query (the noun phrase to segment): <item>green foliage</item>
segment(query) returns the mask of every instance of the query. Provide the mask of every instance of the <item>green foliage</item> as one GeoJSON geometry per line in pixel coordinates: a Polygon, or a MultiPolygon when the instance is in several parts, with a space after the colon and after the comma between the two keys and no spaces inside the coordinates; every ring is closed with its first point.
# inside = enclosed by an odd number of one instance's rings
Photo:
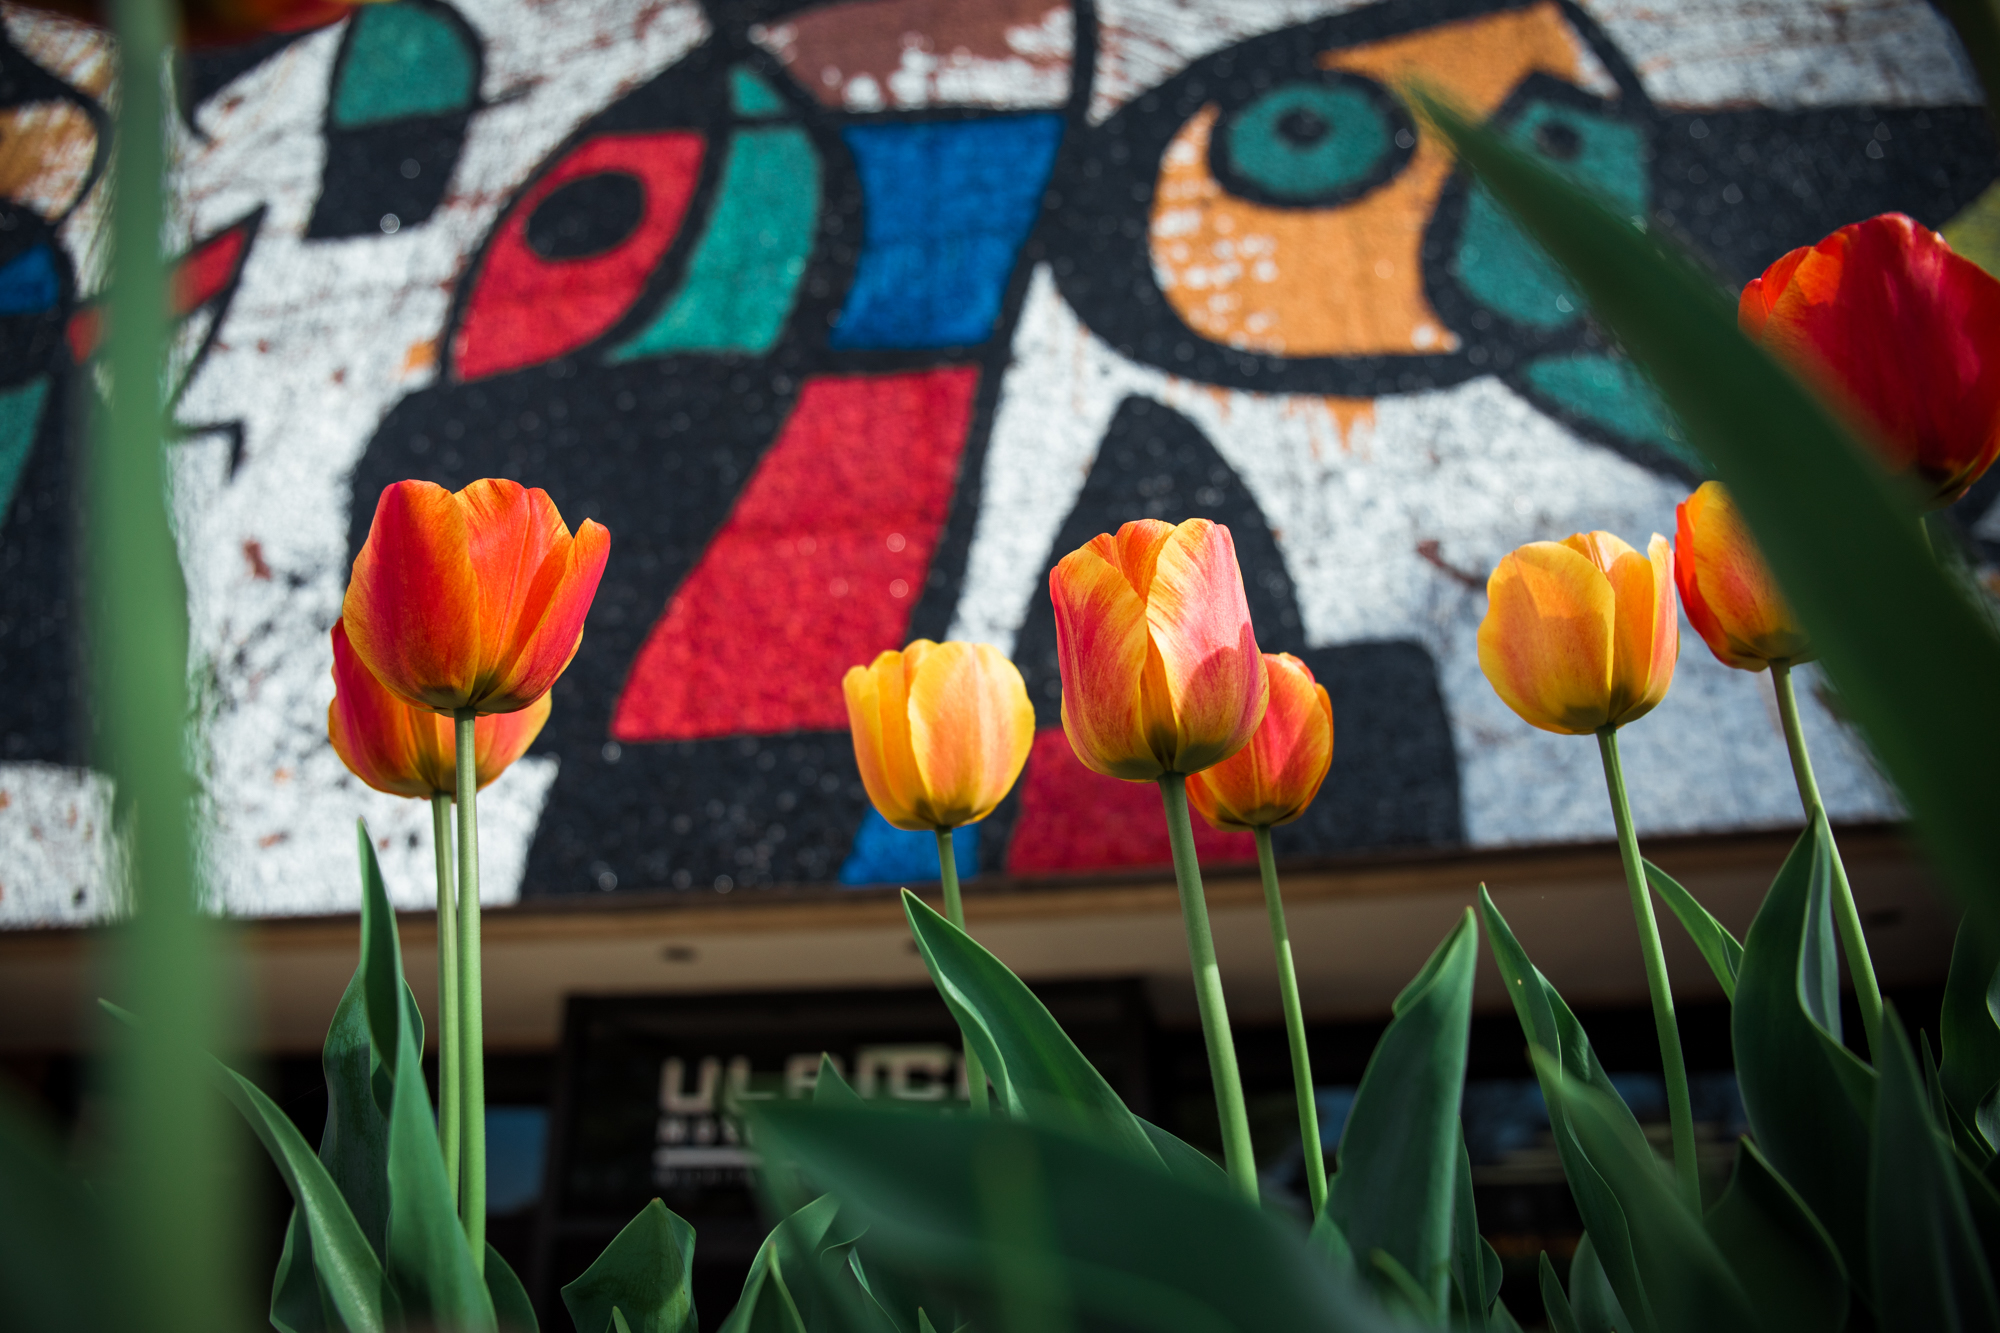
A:
{"type": "Polygon", "coordinates": [[[538,1324],[532,1304],[520,1280],[503,1258],[490,1244],[485,1245],[484,1276],[491,1296],[500,1333],[538,1333],[538,1324]]]}
{"type": "Polygon", "coordinates": [[[1667,904],[1709,964],[1727,999],[1734,1000],[1744,947],[1685,888],[1649,860],[1643,863],[1648,882],[1656,894],[1667,904]]]}
{"type": "Polygon", "coordinates": [[[0,1088],[0,1327],[15,1329],[72,1329],[88,1333],[115,1328],[105,1301],[104,1255],[97,1219],[78,1178],[60,1156],[57,1144],[42,1126],[0,1088]]]}
{"type": "Polygon", "coordinates": [[[1548,1323],[1553,1333],[1579,1333],[1579,1324],[1571,1308],[1567,1295],[1562,1288],[1546,1251],[1543,1251],[1538,1260],[1538,1285],[1548,1323]]]}
{"type": "Polygon", "coordinates": [[[583,1274],[562,1288],[562,1299],[580,1333],[609,1333],[615,1311],[631,1333],[694,1333],[699,1326],[689,1285],[695,1240],[694,1229],[655,1198],[617,1235],[583,1274]]]}
{"type": "Polygon", "coordinates": [[[2000,949],[1989,934],[1968,926],[1959,931],[1951,960],[1940,1023],[1943,1059],[1937,1075],[1948,1110],[1977,1131],[1985,1160],[2000,1143],[2000,1116],[1996,1116],[1996,1088],[2000,1088],[2000,949]]]}
{"type": "Polygon", "coordinates": [[[1838,1328],[1848,1313],[1848,1276],[1832,1240],[1794,1189],[1773,1170],[1751,1140],[1740,1140],[1731,1184],[1704,1219],[1704,1228],[1728,1260],[1758,1314],[1772,1330],[1821,1330],[1838,1328]]]}

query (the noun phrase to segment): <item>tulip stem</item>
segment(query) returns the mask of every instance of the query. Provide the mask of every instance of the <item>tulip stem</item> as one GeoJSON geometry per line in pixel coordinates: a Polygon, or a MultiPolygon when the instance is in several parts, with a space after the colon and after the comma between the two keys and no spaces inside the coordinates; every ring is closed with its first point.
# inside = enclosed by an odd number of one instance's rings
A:
{"type": "Polygon", "coordinates": [[[1163,799],[1198,1008],[1214,1083],[1227,1173],[1254,1206],[1259,1200],[1254,1157],[1244,1098],[1196,855],[1183,774],[1165,772],[1158,780],[1163,799]]]}
{"type": "Polygon", "coordinates": [[[439,791],[431,796],[437,888],[438,1100],[438,1134],[448,1182],[453,1198],[457,1198],[460,1164],[458,987],[451,809],[451,795],[439,791]]]}
{"type": "Polygon", "coordinates": [[[1291,1060],[1312,1215],[1317,1219],[1326,1202],[1327,1182],[1309,1056],[1293,958],[1275,864],[1270,827],[1255,828],[1257,852],[1279,976],[1283,1009],[1291,1060]]]}
{"type": "MultiPolygon", "coordinates": [[[[1851,887],[1839,850],[1829,834],[1828,842],[1832,852],[1832,877],[1835,888],[1834,915],[1856,995],[1871,1058],[1880,1049],[1878,1044],[1883,1012],[1883,1001],[1851,887]]],[[[1773,662],[1771,673],[1794,775],[1808,824],[1825,813],[1802,728],[1789,664],[1773,662]]]]}
{"type": "Polygon", "coordinates": [[[1614,726],[1597,732],[1618,835],[1621,855],[1644,958],[1662,1061],[1671,1125],[1675,1174],[1684,1201],[1698,1219],[1703,1213],[1687,1076],[1661,940],[1633,824],[1614,726]]]}
{"type": "MultiPolygon", "coordinates": [[[[961,931],[968,933],[963,908],[951,829],[935,830],[940,868],[940,876],[948,920],[961,931]]],[[[964,1044],[963,1053],[970,1102],[975,1114],[988,1114],[988,1093],[987,1080],[977,1053],[968,1042],[964,1044]]]]}
{"type": "Polygon", "coordinates": [[[461,1218],[476,1267],[483,1272],[485,1252],[486,1168],[484,1111],[483,1030],[479,876],[476,809],[477,777],[475,729],[476,712],[468,707],[456,713],[455,751],[457,788],[458,926],[458,956],[460,1067],[461,1170],[459,1188],[461,1218]]]}

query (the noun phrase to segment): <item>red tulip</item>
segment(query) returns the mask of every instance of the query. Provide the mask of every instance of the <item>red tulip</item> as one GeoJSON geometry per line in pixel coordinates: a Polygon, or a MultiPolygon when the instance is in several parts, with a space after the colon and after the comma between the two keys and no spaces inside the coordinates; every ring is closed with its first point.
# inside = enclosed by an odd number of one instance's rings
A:
{"type": "MultiPolygon", "coordinates": [[[[368,786],[388,794],[417,798],[456,793],[454,721],[436,712],[412,707],[382,685],[353,650],[342,622],[336,622],[331,634],[336,693],[328,714],[328,733],[333,746],[347,767],[368,786]]],[[[551,700],[546,693],[525,710],[479,718],[475,725],[475,764],[478,787],[486,787],[523,754],[542,729],[550,713],[551,700]]]]}
{"type": "Polygon", "coordinates": [[[1776,661],[1788,665],[1811,660],[1813,654],[1806,632],[1789,607],[1725,488],[1710,480],[1678,507],[1674,573],[1687,616],[1717,658],[1728,666],[1760,672],[1776,661]]]}
{"type": "MultiPolygon", "coordinates": [[[[336,22],[362,3],[382,3],[386,0],[182,0],[176,7],[183,37],[191,46],[204,47],[238,44],[269,34],[298,32],[336,22]]],[[[28,7],[61,14],[104,27],[110,20],[110,0],[27,0],[28,7]]]]}
{"type": "Polygon", "coordinates": [[[1062,560],[1049,575],[1057,632],[1064,729],[1079,759],[1093,771],[1128,780],[1151,780],[1165,773],[1195,773],[1233,755],[1249,741],[1264,716],[1268,688],[1229,531],[1204,519],[1191,519],[1176,527],[1154,519],[1126,523],[1115,536],[1103,533],[1062,560]]]}
{"type": "Polygon", "coordinates": [[[1208,823],[1219,829],[1255,830],[1297,820],[1316,796],[1330,768],[1335,733],[1329,695],[1304,663],[1290,654],[1264,654],[1263,659],[1269,684],[1268,706],[1262,722],[1248,744],[1226,760],[1188,778],[1187,797],[1208,823]]]}
{"type": "Polygon", "coordinates": [[[1953,253],[1942,237],[1900,214],[1887,214],[1839,229],[1814,247],[1797,249],[1782,257],[1743,290],[1738,319],[1744,330],[1782,355],[1844,406],[1893,471],[1915,474],[1936,508],[1960,498],[2000,452],[2000,284],[1977,265],[1953,253]]]}
{"type": "Polygon", "coordinates": [[[384,489],[345,596],[342,613],[354,650],[388,689],[417,706],[448,713],[470,708],[482,714],[512,712],[526,707],[547,692],[575,655],[589,608],[608,557],[609,535],[605,527],[587,519],[573,538],[547,494],[506,480],[484,479],[455,494],[423,481],[402,481],[384,489]]]}

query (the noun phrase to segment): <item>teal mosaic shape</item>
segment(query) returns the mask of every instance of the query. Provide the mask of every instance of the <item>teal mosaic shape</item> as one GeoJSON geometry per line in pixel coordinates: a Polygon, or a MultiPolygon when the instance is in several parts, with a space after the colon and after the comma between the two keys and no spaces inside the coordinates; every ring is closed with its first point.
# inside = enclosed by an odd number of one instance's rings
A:
{"type": "MultiPolygon", "coordinates": [[[[1498,203],[1480,186],[1470,194],[1455,263],[1455,273],[1467,294],[1511,322],[1539,330],[1555,329],[1581,318],[1583,303],[1559,268],[1522,234],[1498,203]]],[[[1537,152],[1559,170],[1635,215],[1648,209],[1648,174],[1642,130],[1635,124],[1568,105],[1535,101],[1507,128],[1506,137],[1517,146],[1537,152]]]]}
{"type": "Polygon", "coordinates": [[[1599,425],[1627,439],[1651,445],[1702,475],[1708,467],[1688,443],[1683,430],[1650,381],[1629,361],[1602,354],[1576,353],[1546,357],[1531,363],[1524,375],[1532,389],[1577,417],[1599,425]]]}
{"type": "Polygon", "coordinates": [[[444,12],[405,0],[401,3],[362,6],[354,13],[349,41],[331,101],[330,119],[336,127],[348,129],[398,120],[450,114],[470,110],[476,99],[476,63],[464,33],[444,12]]]}
{"type": "Polygon", "coordinates": [[[5,520],[31,452],[48,393],[48,380],[45,376],[0,391],[0,523],[5,520]]]}
{"type": "Polygon", "coordinates": [[[738,130],[732,138],[715,205],[682,284],[663,312],[649,326],[609,354],[613,363],[685,351],[763,354],[775,344],[790,314],[812,248],[820,190],[821,163],[806,133],[795,126],[738,130]]]}
{"type": "Polygon", "coordinates": [[[1304,202],[1344,190],[1368,178],[1391,149],[1392,127],[1374,100],[1354,87],[1294,83],[1265,94],[1232,119],[1226,135],[1230,163],[1247,178],[1280,199],[1304,202]],[[1306,142],[1299,142],[1282,132],[1288,120],[1306,117],[1324,132],[1306,142]]]}
{"type": "Polygon", "coordinates": [[[739,65],[729,70],[729,87],[732,110],[738,116],[750,119],[767,119],[785,115],[789,110],[788,104],[772,85],[748,67],[739,65]]]}

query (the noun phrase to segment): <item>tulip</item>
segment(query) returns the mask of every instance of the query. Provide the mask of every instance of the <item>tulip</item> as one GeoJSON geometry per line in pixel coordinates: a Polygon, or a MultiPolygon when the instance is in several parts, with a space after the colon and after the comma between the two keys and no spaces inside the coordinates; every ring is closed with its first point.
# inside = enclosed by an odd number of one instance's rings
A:
{"type": "Polygon", "coordinates": [[[1264,716],[1268,689],[1228,528],[1192,518],[1177,527],[1154,519],[1126,523],[1116,535],[1102,534],[1063,558],[1049,576],[1057,632],[1064,729],[1076,754],[1093,771],[1130,781],[1197,772],[1228,758],[1247,744],[1264,716]]]}
{"type": "Polygon", "coordinates": [[[1656,533],[1644,557],[1611,533],[1593,531],[1558,542],[1532,542],[1504,557],[1488,581],[1489,608],[1477,634],[1480,667],[1501,699],[1533,727],[1562,734],[1583,735],[1614,729],[1645,715],[1662,700],[1671,681],[1679,647],[1672,548],[1656,533]]]}
{"type": "Polygon", "coordinates": [[[1741,328],[1795,365],[1845,408],[1893,471],[1914,475],[1935,508],[1958,500],[2000,454],[2000,362],[1990,352],[2000,341],[2000,282],[1952,250],[1942,237],[1901,214],[1886,214],[1842,228],[1813,247],[1792,250],[1744,288],[1738,307],[1741,328]]]}
{"type": "MultiPolygon", "coordinates": [[[[172,7],[179,21],[181,35],[188,45],[199,48],[236,45],[271,34],[294,33],[325,26],[347,16],[358,4],[381,3],[385,0],[183,0],[172,7]]],[[[108,25],[111,6],[108,0],[29,0],[28,6],[102,26],[108,25]]]]}
{"type": "MultiPolygon", "coordinates": [[[[335,750],[347,767],[368,786],[388,794],[413,798],[450,797],[456,786],[456,755],[453,720],[431,711],[412,707],[382,685],[353,650],[341,621],[331,631],[336,692],[328,711],[328,732],[335,750]]],[[[522,755],[544,727],[550,711],[550,698],[546,693],[524,710],[479,718],[475,728],[475,784],[483,790],[522,755]]]]}
{"type": "Polygon", "coordinates": [[[429,482],[410,480],[389,485],[380,497],[367,539],[355,561],[342,615],[354,650],[386,687],[412,704],[439,712],[505,713],[524,709],[548,691],[578,650],[585,619],[608,557],[609,533],[588,519],[573,538],[547,493],[506,480],[484,479],[455,494],[429,482]]]}
{"type": "Polygon", "coordinates": [[[1209,823],[1219,829],[1257,830],[1295,821],[1315,798],[1329,770],[1333,751],[1333,719],[1329,695],[1302,661],[1290,654],[1263,654],[1263,661],[1269,683],[1268,706],[1262,723],[1248,744],[1228,759],[1188,778],[1188,799],[1209,823]]]}
{"type": "Polygon", "coordinates": [[[851,667],[842,681],[860,774],[871,801],[888,823],[900,829],[943,831],[985,819],[1012,787],[1027,760],[1034,734],[1034,714],[1019,670],[992,646],[953,641],[941,644],[919,639],[900,651],[884,651],[870,665],[851,667]]]}
{"type": "Polygon", "coordinates": [[[1811,660],[1813,655],[1807,634],[1791,610],[1727,491],[1717,481],[1704,482],[1677,510],[1677,533],[1674,545],[1676,583],[1688,618],[1718,659],[1730,667],[1761,672],[1774,663],[1787,665],[1811,660]]]}

